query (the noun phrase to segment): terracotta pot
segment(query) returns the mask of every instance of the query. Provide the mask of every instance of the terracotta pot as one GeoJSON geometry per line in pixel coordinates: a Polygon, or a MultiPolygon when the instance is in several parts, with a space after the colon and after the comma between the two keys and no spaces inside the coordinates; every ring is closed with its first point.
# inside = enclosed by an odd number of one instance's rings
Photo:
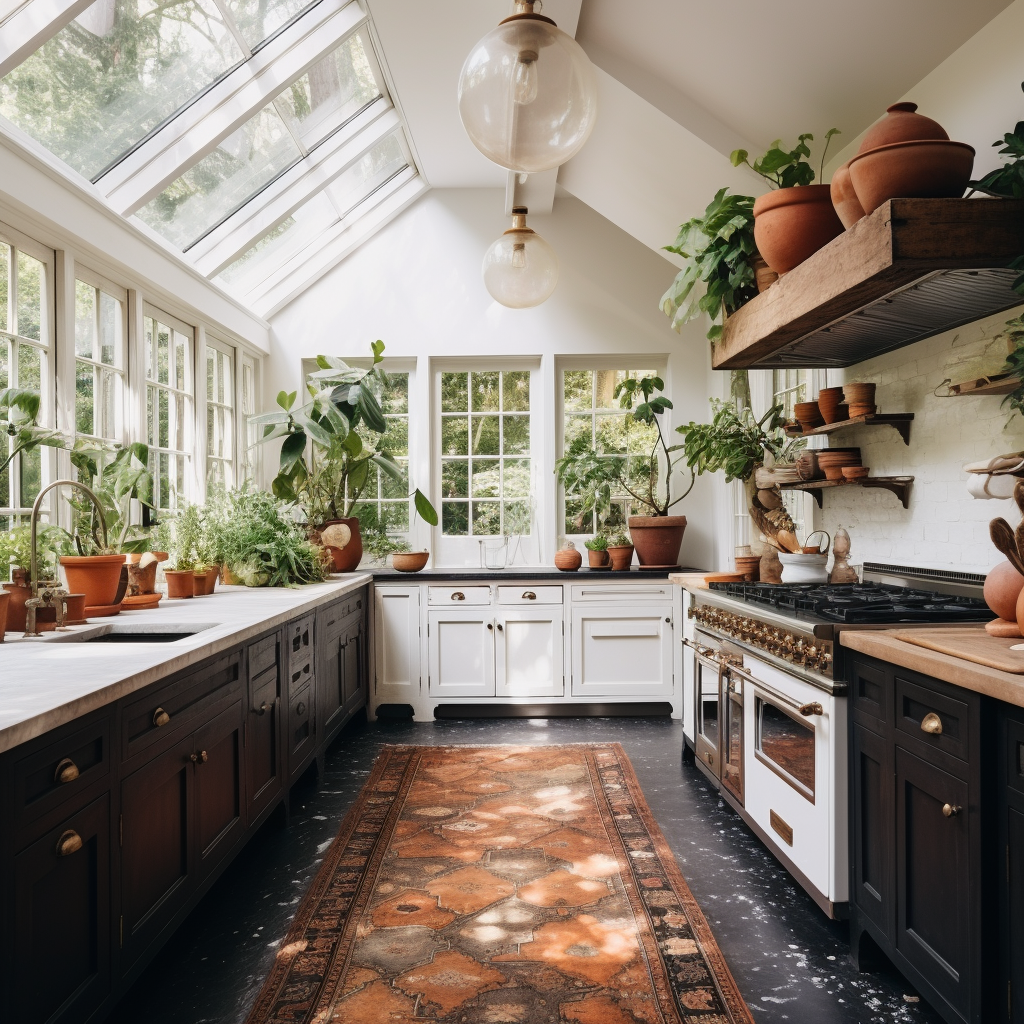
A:
{"type": "Polygon", "coordinates": [[[84,623],[86,620],[86,606],[84,594],[71,594],[66,598],[65,625],[75,625],[84,623]]]}
{"type": "Polygon", "coordinates": [[[825,421],[822,416],[817,402],[805,402],[794,404],[794,413],[804,432],[807,432],[823,425],[825,421]]]}
{"type": "Polygon", "coordinates": [[[630,516],[627,521],[640,566],[666,566],[670,567],[678,565],[680,549],[687,524],[687,517],[670,515],[653,517],[645,516],[630,516]]]}
{"type": "Polygon", "coordinates": [[[755,218],[754,233],[758,250],[771,268],[780,274],[790,271],[843,232],[843,226],[832,204],[829,185],[809,185],[779,189],[759,197],[755,202],[753,211],[755,218]]]}
{"type": "Polygon", "coordinates": [[[327,521],[315,531],[322,537],[329,527],[344,526],[348,528],[349,538],[344,545],[338,546],[331,544],[329,539],[334,531],[329,532],[327,538],[323,538],[323,542],[332,559],[334,572],[352,572],[359,566],[363,553],[363,549],[358,517],[348,517],[327,521]]]}
{"type": "Polygon", "coordinates": [[[592,568],[600,568],[609,565],[609,558],[607,550],[594,550],[588,549],[588,565],[592,568]]]}
{"type": "Polygon", "coordinates": [[[823,420],[827,423],[838,422],[838,411],[843,398],[843,387],[832,387],[820,389],[818,397],[818,407],[823,420]]]}
{"type": "Polygon", "coordinates": [[[205,570],[193,570],[193,596],[204,596],[211,592],[207,589],[208,583],[208,576],[214,571],[207,569],[205,570]]]}
{"type": "Polygon", "coordinates": [[[628,545],[624,546],[609,546],[608,551],[612,571],[628,571],[631,565],[634,549],[633,545],[628,545]]]}
{"type": "Polygon", "coordinates": [[[887,116],[876,123],[866,132],[857,153],[863,153],[876,148],[901,142],[919,140],[949,140],[948,134],[937,122],[923,115],[916,113],[917,103],[907,101],[894,104],[887,108],[887,116]]]}
{"type": "Polygon", "coordinates": [[[850,173],[857,196],[866,213],[870,213],[892,198],[954,198],[962,196],[972,173],[975,150],[967,144],[947,141],[909,141],[872,149],[853,158],[850,163],[850,173]]]}
{"type": "Polygon", "coordinates": [[[220,577],[223,585],[238,586],[242,585],[241,580],[236,576],[228,565],[224,564],[221,568],[220,577]]]}
{"type": "MultiPolygon", "coordinates": [[[[125,554],[114,554],[110,555],[80,556],[64,556],[60,558],[60,563],[64,570],[69,592],[85,594],[87,607],[109,607],[118,603],[117,594],[121,584],[122,571],[125,567],[125,554]]],[[[127,575],[125,571],[124,585],[127,589],[127,575]]]]}
{"type": "Polygon", "coordinates": [[[207,570],[205,594],[210,595],[214,593],[215,591],[219,576],[219,567],[213,567],[207,570]]]}
{"type": "Polygon", "coordinates": [[[419,552],[396,552],[392,554],[392,565],[397,571],[404,572],[416,572],[422,570],[426,565],[429,558],[429,551],[421,551],[419,552]]]}
{"type": "Polygon", "coordinates": [[[858,465],[856,466],[846,466],[840,467],[844,480],[855,480],[867,478],[870,472],[869,467],[858,465]]]}
{"type": "Polygon", "coordinates": [[[817,450],[809,449],[799,453],[795,462],[798,477],[801,481],[806,482],[819,478],[821,475],[821,470],[818,463],[817,450]]]}
{"type": "Polygon", "coordinates": [[[746,582],[758,582],[759,578],[759,569],[762,556],[754,555],[741,556],[737,555],[735,558],[735,564],[737,573],[741,573],[746,582]]]}
{"type": "Polygon", "coordinates": [[[1024,606],[1024,588],[1018,596],[1015,609],[1015,615],[1011,617],[1011,621],[1015,619],[1023,635],[1024,633],[1024,606]]]}
{"type": "Polygon", "coordinates": [[[561,571],[577,571],[580,567],[582,563],[582,556],[573,543],[569,542],[566,547],[555,553],[554,560],[555,567],[561,571]]]}
{"type": "Polygon", "coordinates": [[[871,404],[853,404],[848,407],[848,417],[852,419],[857,417],[874,415],[878,406],[871,404]]]}
{"type": "Polygon", "coordinates": [[[750,259],[750,264],[754,270],[757,289],[759,293],[764,291],[779,279],[779,274],[771,268],[759,253],[754,253],[750,259]]]}
{"type": "Polygon", "coordinates": [[[830,196],[835,210],[844,228],[848,229],[866,215],[854,189],[849,169],[849,161],[834,171],[830,185],[830,196]]]}
{"type": "Polygon", "coordinates": [[[137,596],[143,594],[151,594],[155,592],[156,576],[158,562],[155,561],[140,569],[137,560],[127,566],[128,576],[128,589],[127,593],[131,596],[137,596]]]}
{"type": "Polygon", "coordinates": [[[995,566],[986,577],[984,585],[984,597],[988,606],[998,617],[1012,622],[1017,620],[1016,611],[1018,599],[1024,588],[1024,577],[1012,565],[1009,561],[1003,561],[995,566]]]}
{"type": "Polygon", "coordinates": [[[870,404],[874,402],[876,384],[870,383],[851,382],[843,385],[843,392],[844,400],[848,406],[870,404]]]}
{"type": "Polygon", "coordinates": [[[164,570],[167,584],[167,595],[169,599],[185,599],[194,597],[194,572],[190,570],[164,570]]]}

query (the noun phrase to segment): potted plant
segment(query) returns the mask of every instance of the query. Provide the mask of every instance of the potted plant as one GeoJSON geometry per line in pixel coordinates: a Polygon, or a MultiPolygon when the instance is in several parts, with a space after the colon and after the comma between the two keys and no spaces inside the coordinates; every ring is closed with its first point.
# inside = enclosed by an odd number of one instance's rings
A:
{"type": "MultiPolygon", "coordinates": [[[[30,528],[27,524],[0,533],[0,574],[11,581],[3,583],[4,594],[9,595],[6,626],[7,630],[23,632],[25,628],[25,602],[32,596],[29,578],[31,561],[30,528]]],[[[73,553],[74,548],[71,536],[60,527],[39,523],[37,529],[37,558],[41,579],[54,580],[58,575],[59,557],[73,553]]],[[[56,618],[55,608],[45,607],[37,610],[37,624],[42,631],[51,628],[56,618]]]]}
{"type": "Polygon", "coordinates": [[[608,545],[608,541],[607,537],[600,533],[585,541],[584,544],[588,551],[588,563],[591,568],[603,568],[609,564],[608,545]]]}
{"type": "Polygon", "coordinates": [[[587,438],[574,438],[564,456],[555,463],[556,475],[567,491],[582,498],[581,517],[592,509],[603,510],[610,504],[613,491],[627,494],[633,504],[645,510],[646,514],[629,516],[627,521],[641,566],[675,566],[686,526],[686,517],[670,514],[672,508],[685,498],[693,487],[695,475],[691,470],[690,484],[682,495],[672,497],[673,473],[682,456],[674,454],[682,449],[683,445],[667,446],[659,418],[673,405],[669,399],[657,393],[664,390],[663,378],[651,376],[642,378],[626,378],[616,386],[614,394],[635,422],[655,427],[655,438],[649,455],[642,459],[600,454],[591,447],[587,438]]]}
{"type": "MultiPolygon", "coordinates": [[[[707,313],[712,323],[706,337],[713,342],[720,339],[725,318],[755,296],[759,290],[758,270],[766,264],[758,252],[754,237],[754,197],[727,194],[727,188],[718,191],[702,216],[693,218],[680,226],[675,242],[663,248],[683,258],[685,264],[661,299],[660,308],[671,320],[671,327],[678,332],[683,325],[703,313],[707,313]],[[694,291],[699,283],[704,285],[703,295],[694,291]]],[[[763,287],[772,282],[762,277],[763,287]]]]}
{"type": "MultiPolygon", "coordinates": [[[[297,392],[279,394],[277,400],[280,410],[252,418],[264,430],[263,442],[283,437],[279,470],[271,486],[276,497],[300,503],[305,510],[312,538],[330,551],[336,572],[352,572],[358,565],[363,553],[359,519],[351,514],[377,467],[399,482],[403,477],[402,471],[382,442],[388,426],[377,397],[387,379],[379,365],[385,345],[379,341],[372,343],[373,366],[369,369],[351,367],[338,357],[317,356],[318,370],[309,375],[307,386],[311,401],[296,407],[297,392]],[[378,436],[368,441],[356,428],[361,426],[363,433],[378,436]]],[[[437,525],[437,514],[419,490],[414,491],[416,510],[430,525],[437,525]]]]}
{"type": "Polygon", "coordinates": [[[634,550],[634,546],[627,534],[621,533],[609,540],[607,551],[610,559],[612,571],[628,571],[631,565],[634,550]]]}
{"type": "MultiPolygon", "coordinates": [[[[788,272],[845,230],[833,204],[829,184],[812,185],[816,175],[808,159],[811,154],[806,142],[814,139],[812,134],[800,134],[796,147],[789,151],[782,149],[780,140],[776,140],[761,158],[750,163],[747,150],[734,150],[730,158],[734,167],[744,163],[766,180],[773,191],[759,197],[753,205],[755,243],[758,250],[770,267],[780,275],[788,272]]],[[[822,177],[825,158],[831,138],[841,132],[833,127],[826,134],[818,177],[822,177]]]]}
{"type": "Polygon", "coordinates": [[[165,568],[164,572],[166,580],[169,599],[180,599],[193,598],[195,591],[195,571],[198,557],[197,551],[201,541],[201,521],[199,507],[187,502],[178,512],[174,520],[173,568],[165,568]]]}

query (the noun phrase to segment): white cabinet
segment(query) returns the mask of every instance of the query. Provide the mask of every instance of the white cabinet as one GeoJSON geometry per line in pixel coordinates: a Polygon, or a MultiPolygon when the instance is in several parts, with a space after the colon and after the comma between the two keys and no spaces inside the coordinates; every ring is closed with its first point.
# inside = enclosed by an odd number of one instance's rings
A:
{"type": "Polygon", "coordinates": [[[507,697],[562,696],[564,691],[563,618],[561,606],[541,606],[528,608],[501,608],[496,617],[496,694],[507,697]]]}
{"type": "Polygon", "coordinates": [[[421,691],[420,592],[418,586],[379,586],[374,589],[373,651],[374,655],[373,690],[374,696],[368,713],[375,718],[377,707],[382,704],[408,704],[416,707],[421,691]]]}
{"type": "Polygon", "coordinates": [[[486,697],[495,695],[495,671],[494,616],[490,607],[430,608],[427,613],[428,689],[430,695],[441,697],[486,697]]]}
{"type": "Polygon", "coordinates": [[[670,603],[646,608],[639,604],[628,610],[620,606],[595,606],[575,606],[572,615],[572,694],[577,697],[659,698],[670,699],[673,693],[672,611],[670,603]]]}

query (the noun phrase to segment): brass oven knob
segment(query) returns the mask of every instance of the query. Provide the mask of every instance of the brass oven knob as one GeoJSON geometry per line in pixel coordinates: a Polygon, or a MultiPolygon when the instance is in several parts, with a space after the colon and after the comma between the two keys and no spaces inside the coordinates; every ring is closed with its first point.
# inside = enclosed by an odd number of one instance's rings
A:
{"type": "Polygon", "coordinates": [[[818,650],[815,645],[811,645],[805,649],[805,662],[810,666],[816,664],[818,655],[818,650]]]}
{"type": "Polygon", "coordinates": [[[793,652],[795,643],[795,637],[791,634],[787,633],[782,640],[782,649],[786,656],[791,656],[793,652]]]}

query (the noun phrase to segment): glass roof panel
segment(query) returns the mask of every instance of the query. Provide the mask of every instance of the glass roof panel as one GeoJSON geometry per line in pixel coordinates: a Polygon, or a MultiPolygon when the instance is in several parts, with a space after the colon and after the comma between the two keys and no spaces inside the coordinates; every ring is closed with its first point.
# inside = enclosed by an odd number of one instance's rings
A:
{"type": "Polygon", "coordinates": [[[137,212],[137,216],[169,241],[184,249],[260,191],[265,185],[303,155],[274,107],[271,103],[221,142],[215,150],[202,159],[137,212]]]}
{"type": "Polygon", "coordinates": [[[0,81],[0,112],[61,159],[92,180],[194,96],[245,57],[212,0],[181,0],[159,3],[148,0],[99,0],[0,81]]]}
{"type": "Polygon", "coordinates": [[[407,160],[397,132],[383,140],[370,150],[355,164],[345,171],[328,186],[327,190],[342,216],[346,215],[372,191],[407,165],[407,160]]]}
{"type": "Polygon", "coordinates": [[[0,22],[4,21],[12,14],[23,6],[28,0],[0,0],[0,22]]]}
{"type": "Polygon", "coordinates": [[[313,4],[317,0],[225,0],[224,4],[230,11],[242,36],[250,49],[255,48],[305,9],[313,4]]]}
{"type": "Polygon", "coordinates": [[[356,32],[332,53],[314,66],[280,95],[279,101],[296,122],[298,135],[307,149],[311,149],[378,96],[380,92],[362,36],[356,32]]]}

